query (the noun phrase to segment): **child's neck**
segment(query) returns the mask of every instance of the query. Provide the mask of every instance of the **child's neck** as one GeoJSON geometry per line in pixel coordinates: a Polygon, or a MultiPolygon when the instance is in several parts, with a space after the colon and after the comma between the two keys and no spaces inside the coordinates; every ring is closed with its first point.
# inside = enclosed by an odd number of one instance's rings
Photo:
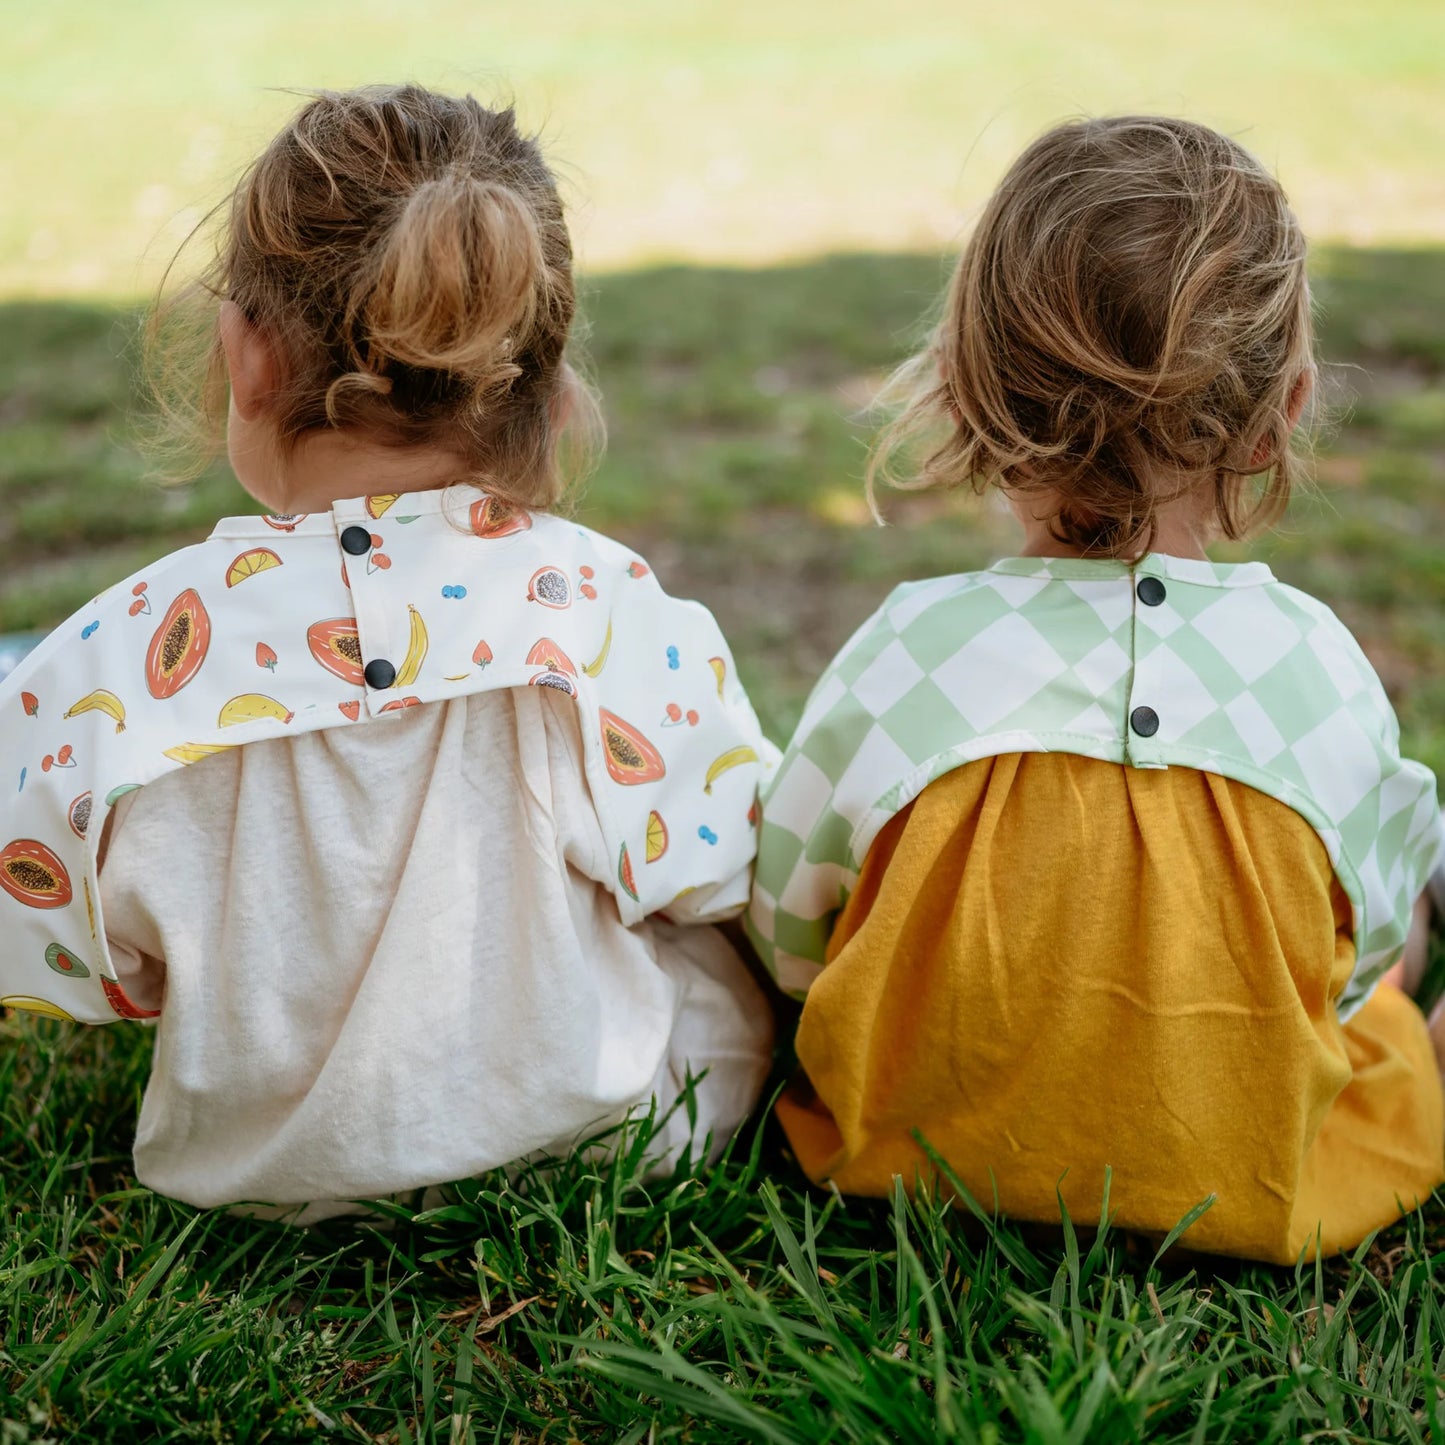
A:
{"type": "MultiPolygon", "coordinates": [[[[1217,530],[1211,508],[1202,508],[1196,495],[1188,495],[1162,507],[1157,516],[1156,531],[1147,551],[1188,559],[1208,560],[1206,548],[1217,530]]],[[[1024,530],[1023,542],[1017,555],[1025,557],[1054,558],[1075,558],[1100,556],[1059,539],[1053,532],[1051,518],[1031,516],[1016,504],[1014,510],[1024,530]]],[[[1136,561],[1144,554],[1141,550],[1119,560],[1136,561]]]]}
{"type": "Polygon", "coordinates": [[[364,495],[431,491],[468,478],[468,468],[458,457],[437,447],[391,447],[332,431],[318,431],[304,438],[284,460],[272,454],[264,468],[242,467],[232,449],[233,466],[249,492],[272,510],[292,514],[326,512],[339,500],[364,495]]]}

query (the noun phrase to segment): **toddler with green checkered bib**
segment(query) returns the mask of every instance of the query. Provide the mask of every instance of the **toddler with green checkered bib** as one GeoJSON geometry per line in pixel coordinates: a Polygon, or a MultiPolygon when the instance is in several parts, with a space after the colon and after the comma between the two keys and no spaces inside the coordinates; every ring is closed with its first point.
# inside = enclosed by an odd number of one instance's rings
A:
{"type": "Polygon", "coordinates": [[[868,479],[908,488],[998,488],[1023,529],[1017,554],[984,571],[911,582],[892,593],[824,671],[765,799],[749,932],[780,986],[803,999],[796,1074],[778,1109],[797,1159],[814,1180],[864,1195],[925,1181],[1027,1220],[1099,1220],[1159,1235],[1204,1203],[1185,1240],[1195,1248],[1277,1262],[1350,1248],[1445,1181],[1445,1118],[1436,1040],[1416,1002],[1433,912],[1445,913],[1445,841],[1433,775],[1400,755],[1397,721],[1371,664],[1328,606],[1277,580],[1263,563],[1213,563],[1209,543],[1243,537],[1282,516],[1299,466],[1289,447],[1315,375],[1304,237],[1277,180],[1235,142],[1201,125],[1157,116],[1063,124],[1028,147],[998,187],[960,259],[931,345],[894,378],[900,407],[875,452],[868,479]]]}

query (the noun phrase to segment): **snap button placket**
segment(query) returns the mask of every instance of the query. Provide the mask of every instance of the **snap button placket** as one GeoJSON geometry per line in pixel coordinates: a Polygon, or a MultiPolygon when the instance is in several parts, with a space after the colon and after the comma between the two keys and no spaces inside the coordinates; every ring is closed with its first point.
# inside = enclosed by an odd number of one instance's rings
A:
{"type": "Polygon", "coordinates": [[[382,690],[392,687],[396,678],[396,669],[389,660],[377,658],[367,663],[364,669],[364,675],[367,685],[376,690],[382,690]]]}
{"type": "Polygon", "coordinates": [[[1147,706],[1135,707],[1130,716],[1130,725],[1133,731],[1141,737],[1148,738],[1153,736],[1157,733],[1160,723],[1158,715],[1155,710],[1147,706]]]}

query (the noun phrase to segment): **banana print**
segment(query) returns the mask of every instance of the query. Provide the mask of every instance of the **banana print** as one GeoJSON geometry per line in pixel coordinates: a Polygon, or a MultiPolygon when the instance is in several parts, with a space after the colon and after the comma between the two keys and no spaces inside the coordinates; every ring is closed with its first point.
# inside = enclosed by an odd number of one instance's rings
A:
{"type": "Polygon", "coordinates": [[[165,750],[163,755],[184,765],[189,765],[208,757],[229,750],[234,745],[222,744],[201,744],[187,743],[165,750]]]}
{"type": "Polygon", "coordinates": [[[16,760],[0,791],[0,843],[35,864],[25,900],[0,889],[0,998],[25,999],[90,1024],[136,1016],[133,1006],[101,984],[113,972],[95,894],[95,854],[108,811],[149,781],[264,737],[297,737],[422,705],[517,688],[525,706],[557,707],[553,689],[579,710],[585,743],[576,759],[595,798],[610,856],[627,862],[605,882],[628,926],[669,907],[696,923],[732,916],[745,904],[757,833],[745,823],[768,752],[714,620],[701,606],[672,599],[634,553],[567,518],[493,507],[478,490],[461,483],[432,493],[372,494],[312,515],[227,519],[209,540],[162,559],[90,605],[0,685],[0,756],[16,760]],[[154,597],[175,600],[158,645],[152,626],[129,625],[154,597]],[[387,526],[386,566],[358,567],[357,558],[377,556],[377,527],[387,526]],[[475,506],[482,538],[463,522],[475,506]]]}
{"type": "Polygon", "coordinates": [[[613,644],[613,628],[611,620],[609,619],[605,638],[601,650],[597,656],[591,663],[584,665],[583,671],[587,676],[595,679],[600,675],[606,665],[613,644]]]}
{"type": "Polygon", "coordinates": [[[707,770],[704,791],[710,795],[718,778],[735,767],[760,761],[759,755],[753,747],[746,745],[740,745],[732,748],[717,757],[707,770]]]}
{"type": "Polygon", "coordinates": [[[263,719],[270,719],[284,723],[291,722],[294,714],[280,703],[268,696],[257,694],[244,694],[231,699],[222,707],[218,719],[218,725],[223,727],[243,724],[263,719]]]}
{"type": "Polygon", "coordinates": [[[415,606],[409,604],[410,632],[408,649],[401,667],[398,671],[393,685],[397,687],[409,686],[417,680],[429,648],[429,634],[425,623],[415,606]]]}
{"type": "Polygon", "coordinates": [[[126,711],[124,704],[114,693],[104,689],[97,689],[73,704],[63,715],[66,720],[93,711],[100,711],[111,717],[116,723],[116,734],[125,731],[126,711]]]}

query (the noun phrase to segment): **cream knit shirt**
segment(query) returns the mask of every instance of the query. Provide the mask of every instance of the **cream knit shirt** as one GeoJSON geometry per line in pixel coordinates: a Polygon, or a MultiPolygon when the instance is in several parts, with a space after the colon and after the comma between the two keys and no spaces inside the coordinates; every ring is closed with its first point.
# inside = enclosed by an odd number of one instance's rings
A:
{"type": "MultiPolygon", "coordinates": [[[[711,1130],[719,1146],[754,1103],[770,1063],[771,1012],[740,961],[716,930],[651,920],[627,929],[607,885],[615,873],[585,778],[575,703],[545,688],[518,688],[404,709],[371,724],[254,743],[165,776],[119,802],[102,857],[101,890],[107,936],[123,989],[141,1006],[163,1007],[135,1148],[138,1178],[159,1191],[202,1206],[250,1200],[289,1205],[368,1198],[456,1179],[542,1151],[556,1151],[655,1095],[666,1108],[688,1073],[710,1072],[698,1091],[698,1141],[711,1130]]],[[[680,1117],[660,1143],[675,1149],[687,1133],[680,1117]]]]}

